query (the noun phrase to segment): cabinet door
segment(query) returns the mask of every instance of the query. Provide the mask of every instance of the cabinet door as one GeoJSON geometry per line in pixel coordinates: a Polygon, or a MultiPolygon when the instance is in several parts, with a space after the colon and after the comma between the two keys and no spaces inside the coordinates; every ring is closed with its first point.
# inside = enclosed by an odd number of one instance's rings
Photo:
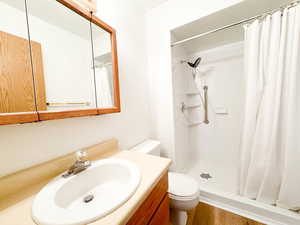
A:
{"type": "Polygon", "coordinates": [[[24,0],[0,0],[0,124],[10,124],[37,121],[38,117],[37,118],[35,99],[35,91],[31,62],[29,42],[27,26],[25,2],[24,0]]]}
{"type": "Polygon", "coordinates": [[[42,120],[57,119],[81,116],[96,115],[97,111],[95,89],[94,77],[90,19],[84,17],[78,13],[67,7],[59,1],[51,0],[35,1],[37,0],[27,0],[28,18],[29,28],[31,40],[31,49],[40,49],[40,51],[32,51],[33,63],[35,67],[34,74],[35,81],[45,84],[45,96],[38,95],[37,101],[39,108],[39,118],[42,120]],[[39,42],[39,47],[33,45],[39,42]]]}
{"type": "Polygon", "coordinates": [[[150,194],[127,223],[126,225],[148,225],[150,222],[155,213],[156,212],[165,196],[166,196],[168,188],[168,174],[166,173],[161,179],[157,185],[154,188],[150,194]]]}
{"type": "Polygon", "coordinates": [[[161,203],[160,205],[149,224],[150,225],[169,225],[169,200],[168,195],[167,193],[164,199],[161,203]]]}
{"type": "Polygon", "coordinates": [[[93,46],[94,60],[95,82],[96,90],[97,106],[99,114],[120,112],[120,100],[118,66],[117,52],[116,41],[116,32],[112,28],[108,26],[104,23],[93,16],[92,19],[92,36],[93,46]]]}

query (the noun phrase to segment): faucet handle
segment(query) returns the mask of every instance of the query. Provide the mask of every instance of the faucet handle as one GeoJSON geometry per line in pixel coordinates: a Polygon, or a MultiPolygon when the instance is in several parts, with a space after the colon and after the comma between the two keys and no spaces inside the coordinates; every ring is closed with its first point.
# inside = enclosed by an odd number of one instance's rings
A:
{"type": "Polygon", "coordinates": [[[85,151],[77,151],[76,153],[76,157],[77,161],[83,161],[86,156],[87,156],[87,152],[85,151]]]}

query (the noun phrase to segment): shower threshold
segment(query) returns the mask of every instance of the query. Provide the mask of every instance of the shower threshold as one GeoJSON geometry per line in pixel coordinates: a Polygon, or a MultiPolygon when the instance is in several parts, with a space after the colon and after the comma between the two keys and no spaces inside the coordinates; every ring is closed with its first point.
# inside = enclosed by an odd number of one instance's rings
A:
{"type": "Polygon", "coordinates": [[[300,225],[300,214],[293,212],[289,210],[269,205],[238,195],[238,176],[236,168],[227,165],[219,166],[219,169],[212,166],[210,167],[201,163],[197,163],[197,166],[188,171],[187,174],[195,178],[199,182],[201,191],[200,194],[199,201],[213,206],[248,218],[269,225],[300,225]],[[209,175],[209,179],[205,179],[209,175]]]}

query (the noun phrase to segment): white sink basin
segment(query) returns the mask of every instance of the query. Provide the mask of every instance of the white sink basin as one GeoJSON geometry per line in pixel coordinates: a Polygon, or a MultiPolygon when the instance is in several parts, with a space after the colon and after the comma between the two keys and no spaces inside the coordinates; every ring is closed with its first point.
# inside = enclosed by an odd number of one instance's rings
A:
{"type": "Polygon", "coordinates": [[[114,159],[103,159],[105,160],[94,161],[90,167],[79,174],[64,178],[60,175],[44,187],[37,195],[33,203],[32,210],[32,217],[37,224],[44,225],[79,225],[89,223],[101,218],[115,210],[127,201],[135,192],[140,182],[141,177],[139,169],[132,163],[126,160],[114,159]],[[85,202],[87,199],[92,201],[85,202]]]}

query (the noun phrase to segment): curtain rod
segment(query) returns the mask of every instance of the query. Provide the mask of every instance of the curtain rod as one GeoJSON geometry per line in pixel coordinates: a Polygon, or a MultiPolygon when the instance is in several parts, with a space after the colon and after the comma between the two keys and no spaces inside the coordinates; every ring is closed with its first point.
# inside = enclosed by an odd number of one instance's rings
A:
{"type": "Polygon", "coordinates": [[[282,10],[286,8],[290,8],[300,3],[300,1],[298,0],[297,0],[281,7],[275,10],[272,10],[259,15],[254,16],[250,18],[239,21],[216,29],[212,30],[196,35],[189,38],[184,39],[180,41],[175,42],[171,44],[171,47],[174,47],[184,43],[192,40],[197,39],[204,36],[218,32],[222,30],[230,28],[241,24],[246,23],[259,18],[265,15],[268,15],[280,10],[282,10]]]}

